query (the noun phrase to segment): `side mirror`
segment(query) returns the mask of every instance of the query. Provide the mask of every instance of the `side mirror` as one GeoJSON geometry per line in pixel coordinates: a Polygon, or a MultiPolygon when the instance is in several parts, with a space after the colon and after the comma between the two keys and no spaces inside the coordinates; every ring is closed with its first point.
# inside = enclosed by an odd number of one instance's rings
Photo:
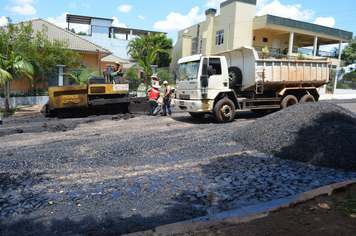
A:
{"type": "Polygon", "coordinates": [[[202,71],[202,75],[204,76],[208,75],[208,59],[206,58],[203,59],[202,71]]]}
{"type": "Polygon", "coordinates": [[[207,71],[209,78],[212,74],[213,76],[213,67],[212,66],[208,66],[207,71]]]}
{"type": "Polygon", "coordinates": [[[213,70],[212,66],[209,66],[208,64],[208,60],[209,59],[205,58],[203,60],[202,75],[205,76],[209,77],[213,74],[213,70]]]}

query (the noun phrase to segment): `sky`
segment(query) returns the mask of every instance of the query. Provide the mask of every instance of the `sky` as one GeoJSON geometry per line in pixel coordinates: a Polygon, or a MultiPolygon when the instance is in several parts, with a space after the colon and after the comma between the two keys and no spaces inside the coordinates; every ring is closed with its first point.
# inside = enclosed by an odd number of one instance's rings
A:
{"type": "MultiPolygon", "coordinates": [[[[163,32],[167,33],[167,38],[172,39],[174,43],[177,39],[178,31],[199,23],[205,20],[205,11],[210,8],[214,8],[218,10],[217,15],[219,15],[220,3],[226,0],[181,0],[177,1],[161,0],[107,0],[103,1],[81,0],[0,0],[0,26],[8,23],[6,17],[10,17],[13,23],[29,20],[35,18],[42,18],[51,22],[63,28],[67,28],[66,18],[66,14],[72,14],[102,18],[113,19],[113,26],[155,31],[163,32]]],[[[256,16],[269,14],[322,25],[352,32],[355,36],[356,30],[356,25],[352,19],[356,12],[355,0],[344,0],[338,4],[337,1],[326,0],[322,1],[318,0],[257,0],[256,16]]],[[[88,25],[70,24],[70,28],[74,27],[77,33],[78,31],[88,32],[88,25]]]]}

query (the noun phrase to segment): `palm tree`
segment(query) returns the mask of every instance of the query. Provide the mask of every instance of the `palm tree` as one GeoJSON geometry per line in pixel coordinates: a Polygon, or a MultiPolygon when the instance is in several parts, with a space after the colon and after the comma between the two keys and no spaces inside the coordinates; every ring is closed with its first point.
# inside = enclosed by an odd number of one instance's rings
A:
{"type": "Polygon", "coordinates": [[[128,49],[128,53],[131,58],[138,60],[138,65],[144,69],[144,75],[146,79],[146,87],[148,87],[149,81],[152,74],[152,70],[151,65],[155,62],[160,57],[159,53],[164,53],[170,56],[171,50],[170,52],[171,47],[167,47],[170,41],[167,44],[166,36],[164,35],[157,34],[159,35],[140,35],[136,38],[132,39],[129,43],[127,47],[128,49]]]}
{"type": "Polygon", "coordinates": [[[9,106],[9,93],[7,85],[10,81],[17,77],[24,76],[32,80],[32,76],[34,73],[34,69],[31,63],[26,59],[22,56],[12,51],[7,55],[0,55],[0,84],[5,87],[5,111],[8,112],[10,107],[9,106]]]}
{"type": "Polygon", "coordinates": [[[157,48],[161,48],[160,49],[157,53],[157,55],[156,59],[154,63],[160,67],[168,67],[171,61],[170,55],[171,57],[171,51],[173,48],[172,39],[167,39],[166,35],[164,34],[156,34],[152,36],[153,44],[157,46],[157,48]]]}
{"type": "Polygon", "coordinates": [[[74,81],[74,83],[72,84],[78,85],[83,84],[87,84],[87,79],[92,76],[97,76],[98,74],[99,73],[88,69],[78,68],[78,69],[71,73],[61,73],[58,75],[65,75],[71,77],[74,81]]]}

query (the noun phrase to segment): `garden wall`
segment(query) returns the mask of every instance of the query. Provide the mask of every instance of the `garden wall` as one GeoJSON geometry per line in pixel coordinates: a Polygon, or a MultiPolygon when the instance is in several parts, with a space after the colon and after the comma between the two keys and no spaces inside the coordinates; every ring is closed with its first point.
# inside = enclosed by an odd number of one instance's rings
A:
{"type": "MultiPolygon", "coordinates": [[[[11,106],[24,105],[29,105],[46,104],[49,99],[49,97],[47,96],[32,96],[30,97],[10,97],[9,101],[9,105],[11,106]]],[[[5,100],[3,97],[3,101],[5,100]]]]}

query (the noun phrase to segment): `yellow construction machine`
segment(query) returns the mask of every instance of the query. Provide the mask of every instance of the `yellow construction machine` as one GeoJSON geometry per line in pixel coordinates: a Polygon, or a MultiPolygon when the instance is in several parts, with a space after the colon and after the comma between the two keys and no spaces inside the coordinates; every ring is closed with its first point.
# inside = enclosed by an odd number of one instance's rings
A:
{"type": "Polygon", "coordinates": [[[129,83],[122,83],[124,78],[115,78],[113,83],[107,83],[107,80],[103,77],[91,77],[87,79],[87,84],[81,85],[62,86],[49,88],[49,101],[45,106],[44,112],[46,116],[56,117],[68,117],[85,116],[93,114],[114,114],[130,112],[134,113],[139,112],[149,112],[149,106],[146,97],[137,97],[137,95],[129,93],[129,83]]]}

